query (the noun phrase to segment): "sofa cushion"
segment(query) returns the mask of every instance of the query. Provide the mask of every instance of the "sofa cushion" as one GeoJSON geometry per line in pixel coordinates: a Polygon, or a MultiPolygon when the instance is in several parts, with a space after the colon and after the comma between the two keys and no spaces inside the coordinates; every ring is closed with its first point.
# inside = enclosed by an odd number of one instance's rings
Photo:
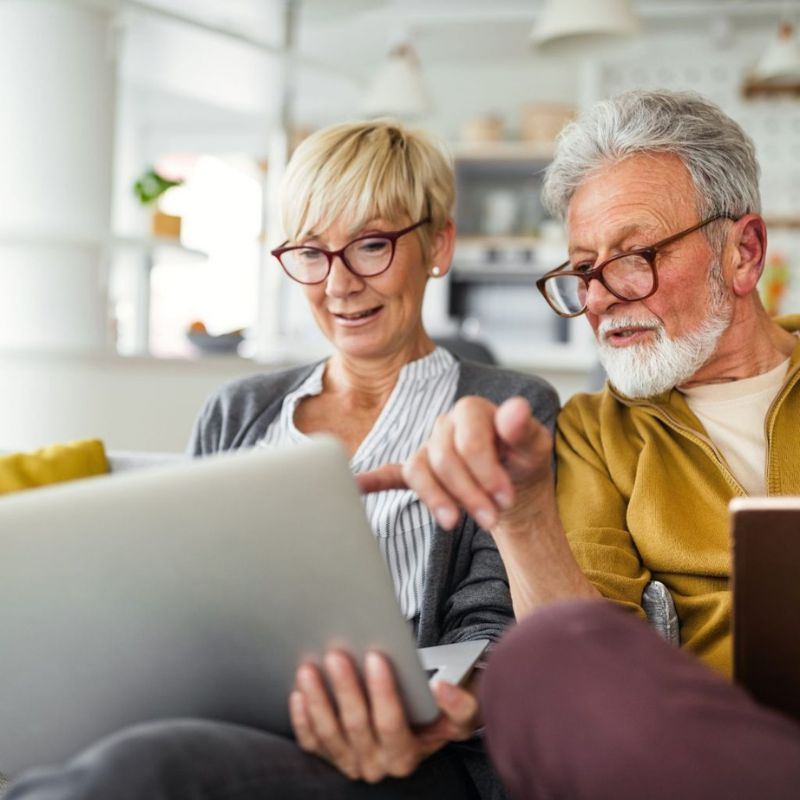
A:
{"type": "Polygon", "coordinates": [[[32,451],[0,455],[0,494],[33,488],[54,483],[104,474],[110,471],[103,444],[100,440],[92,439],[52,445],[32,451]]]}

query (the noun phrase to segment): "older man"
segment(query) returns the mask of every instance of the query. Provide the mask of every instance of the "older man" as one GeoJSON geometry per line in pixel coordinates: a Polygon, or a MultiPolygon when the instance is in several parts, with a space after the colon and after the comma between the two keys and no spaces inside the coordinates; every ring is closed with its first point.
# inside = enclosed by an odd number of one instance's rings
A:
{"type": "MultiPolygon", "coordinates": [[[[797,338],[800,316],[776,322],[767,315],[756,292],[768,238],[760,211],[757,164],[751,139],[720,109],[695,94],[636,91],[599,104],[563,132],[545,183],[545,201],[552,212],[566,219],[570,258],[539,281],[539,289],[560,316],[586,315],[610,381],[601,393],[575,396],[562,411],[557,430],[557,487],[553,490],[549,436],[519,398],[497,407],[479,398],[464,399],[438,423],[432,439],[403,470],[403,480],[420,494],[444,525],[453,525],[461,506],[492,531],[507,568],[517,618],[531,616],[499,648],[487,674],[483,701],[491,753],[514,798],[693,798],[796,797],[800,791],[800,727],[761,708],[700,663],[726,675],[731,670],[728,503],[735,495],[800,493],[800,345],[797,338]],[[667,585],[677,608],[683,652],[663,643],[632,615],[591,599],[607,597],[643,616],[642,591],[652,577],[667,585]]],[[[394,480],[388,470],[365,480],[366,486],[394,480]]]]}

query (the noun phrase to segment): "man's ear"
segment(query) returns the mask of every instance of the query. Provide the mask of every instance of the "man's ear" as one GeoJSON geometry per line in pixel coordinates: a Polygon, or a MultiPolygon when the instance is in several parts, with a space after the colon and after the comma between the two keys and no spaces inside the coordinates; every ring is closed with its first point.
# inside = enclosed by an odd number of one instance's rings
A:
{"type": "Polygon", "coordinates": [[[738,296],[745,296],[754,290],[763,270],[766,255],[767,241],[767,235],[766,226],[762,217],[756,214],[749,214],[737,220],[730,233],[729,245],[732,249],[734,256],[732,280],[732,286],[734,293],[738,296]]]}
{"type": "Polygon", "coordinates": [[[441,277],[449,271],[453,257],[456,235],[456,229],[455,224],[452,218],[449,217],[443,228],[434,234],[429,260],[432,269],[433,265],[438,268],[435,274],[436,277],[441,277]]]}

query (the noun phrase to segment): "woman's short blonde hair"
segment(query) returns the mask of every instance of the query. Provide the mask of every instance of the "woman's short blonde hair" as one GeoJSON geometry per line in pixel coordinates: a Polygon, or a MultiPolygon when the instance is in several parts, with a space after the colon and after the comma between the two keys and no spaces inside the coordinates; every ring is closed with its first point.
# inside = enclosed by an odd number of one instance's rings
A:
{"type": "Polygon", "coordinates": [[[337,220],[344,220],[355,233],[371,219],[379,218],[405,225],[430,217],[431,223],[418,229],[424,255],[428,254],[433,234],[443,228],[453,211],[455,193],[452,161],[441,145],[424,132],[408,129],[391,119],[333,125],[316,132],[303,141],[291,157],[281,186],[283,228],[289,241],[298,242],[311,233],[321,233],[337,220]]]}

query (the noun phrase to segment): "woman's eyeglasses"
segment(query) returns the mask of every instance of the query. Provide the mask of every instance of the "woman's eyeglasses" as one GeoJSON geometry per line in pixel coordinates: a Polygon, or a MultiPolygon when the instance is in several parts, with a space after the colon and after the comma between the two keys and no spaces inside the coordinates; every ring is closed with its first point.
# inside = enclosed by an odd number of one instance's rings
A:
{"type": "Polygon", "coordinates": [[[303,285],[312,285],[324,282],[330,273],[334,258],[338,256],[349,271],[361,277],[374,277],[386,271],[391,265],[395,255],[397,239],[430,222],[429,216],[401,230],[370,234],[358,237],[338,250],[332,251],[320,247],[303,245],[293,246],[281,246],[271,251],[289,277],[303,285]]]}

